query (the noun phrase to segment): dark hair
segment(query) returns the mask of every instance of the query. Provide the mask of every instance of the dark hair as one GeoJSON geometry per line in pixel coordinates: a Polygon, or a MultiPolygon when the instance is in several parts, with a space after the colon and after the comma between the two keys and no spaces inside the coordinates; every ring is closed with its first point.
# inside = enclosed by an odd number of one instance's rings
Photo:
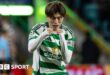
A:
{"type": "Polygon", "coordinates": [[[66,9],[64,8],[64,4],[59,1],[53,1],[49,3],[48,4],[46,7],[45,12],[46,16],[51,17],[55,16],[53,15],[57,13],[58,13],[62,16],[64,17],[66,13],[66,9]]]}

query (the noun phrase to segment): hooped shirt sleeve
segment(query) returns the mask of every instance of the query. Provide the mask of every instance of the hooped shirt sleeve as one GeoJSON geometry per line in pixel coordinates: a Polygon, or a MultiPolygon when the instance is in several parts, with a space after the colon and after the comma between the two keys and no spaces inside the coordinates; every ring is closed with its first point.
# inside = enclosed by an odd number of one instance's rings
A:
{"type": "Polygon", "coordinates": [[[48,31],[47,30],[43,31],[44,30],[41,25],[40,27],[38,26],[33,28],[32,29],[29,35],[28,44],[28,51],[31,52],[32,52],[36,49],[38,49],[44,38],[49,35],[48,31]]]}
{"type": "Polygon", "coordinates": [[[38,49],[40,45],[42,42],[42,41],[48,34],[47,30],[44,29],[44,26],[40,25],[35,25],[30,32],[28,39],[28,51],[33,53],[33,62],[32,69],[33,67],[33,72],[36,71],[36,73],[39,69],[39,57],[40,59],[39,51],[38,50],[40,49],[38,49]]]}
{"type": "Polygon", "coordinates": [[[67,30],[68,31],[63,30],[63,33],[61,35],[62,44],[63,48],[63,53],[64,51],[63,55],[65,63],[68,64],[70,62],[72,55],[73,52],[75,48],[74,49],[75,40],[76,42],[75,38],[76,39],[74,35],[74,34],[67,30]]]}

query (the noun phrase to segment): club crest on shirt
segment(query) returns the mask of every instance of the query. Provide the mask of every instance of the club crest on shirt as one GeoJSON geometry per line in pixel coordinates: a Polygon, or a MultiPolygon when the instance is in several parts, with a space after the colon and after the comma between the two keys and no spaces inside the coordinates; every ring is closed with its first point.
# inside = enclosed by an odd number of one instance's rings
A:
{"type": "Polygon", "coordinates": [[[54,48],[52,48],[52,53],[58,55],[59,51],[60,50],[56,47],[54,48]]]}

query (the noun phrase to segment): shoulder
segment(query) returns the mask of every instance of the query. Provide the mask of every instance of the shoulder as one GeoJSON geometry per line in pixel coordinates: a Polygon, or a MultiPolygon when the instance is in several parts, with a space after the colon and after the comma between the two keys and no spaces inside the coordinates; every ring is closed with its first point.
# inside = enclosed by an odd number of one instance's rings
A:
{"type": "Polygon", "coordinates": [[[63,25],[62,28],[63,29],[65,30],[65,36],[67,39],[71,39],[76,40],[76,37],[73,29],[67,26],[63,25]]]}
{"type": "Polygon", "coordinates": [[[32,30],[38,30],[42,28],[45,28],[46,27],[46,23],[39,23],[41,24],[37,24],[32,27],[32,30]]]}
{"type": "Polygon", "coordinates": [[[68,33],[73,34],[73,30],[66,26],[67,25],[62,25],[62,29],[64,29],[66,33],[68,33]]]}

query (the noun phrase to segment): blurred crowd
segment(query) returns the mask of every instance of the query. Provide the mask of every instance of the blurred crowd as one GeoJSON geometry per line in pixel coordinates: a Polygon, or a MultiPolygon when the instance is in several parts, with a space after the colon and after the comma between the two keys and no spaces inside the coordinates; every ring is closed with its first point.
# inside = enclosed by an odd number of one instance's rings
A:
{"type": "Polygon", "coordinates": [[[109,9],[110,7],[110,1],[108,0],[67,0],[69,1],[65,0],[65,1],[70,8],[77,13],[80,17],[81,18],[85,21],[93,28],[103,36],[105,40],[110,42],[110,38],[109,40],[110,36],[110,24],[109,26],[110,22],[109,19],[110,21],[110,13],[109,15],[110,11],[109,9]]]}
{"type": "MultiPolygon", "coordinates": [[[[23,28],[21,28],[12,21],[10,20],[13,20],[9,18],[11,17],[6,17],[7,16],[3,17],[0,17],[0,64],[11,64],[9,65],[14,64],[26,64],[27,59],[29,55],[27,51],[27,34],[21,29],[23,28]]],[[[0,74],[3,73],[7,73],[7,74],[11,73],[11,70],[7,70],[7,71],[0,70],[0,74]]]]}
{"type": "MultiPolygon", "coordinates": [[[[108,44],[110,44],[110,13],[109,15],[110,11],[109,9],[110,7],[110,1],[108,0],[67,0],[69,1],[65,0],[64,0],[67,5],[75,12],[76,12],[78,16],[92,28],[100,35],[101,35],[108,44]]],[[[79,59],[80,59],[79,63],[86,64],[109,64],[110,62],[109,57],[110,59],[110,55],[108,55],[102,52],[102,50],[94,43],[90,34],[90,32],[82,33],[81,31],[78,36],[78,34],[76,34],[76,35],[78,39],[76,40],[79,42],[77,45],[78,46],[79,44],[81,48],[76,48],[76,50],[78,51],[76,51],[76,55],[79,54],[78,56],[80,56],[79,59]],[[81,39],[83,41],[78,41],[79,40],[81,39]],[[79,35],[81,35],[80,37],[79,39],[79,35]],[[77,50],[77,49],[81,49],[79,50],[77,50]]],[[[74,64],[74,61],[73,62],[74,64]]]]}

